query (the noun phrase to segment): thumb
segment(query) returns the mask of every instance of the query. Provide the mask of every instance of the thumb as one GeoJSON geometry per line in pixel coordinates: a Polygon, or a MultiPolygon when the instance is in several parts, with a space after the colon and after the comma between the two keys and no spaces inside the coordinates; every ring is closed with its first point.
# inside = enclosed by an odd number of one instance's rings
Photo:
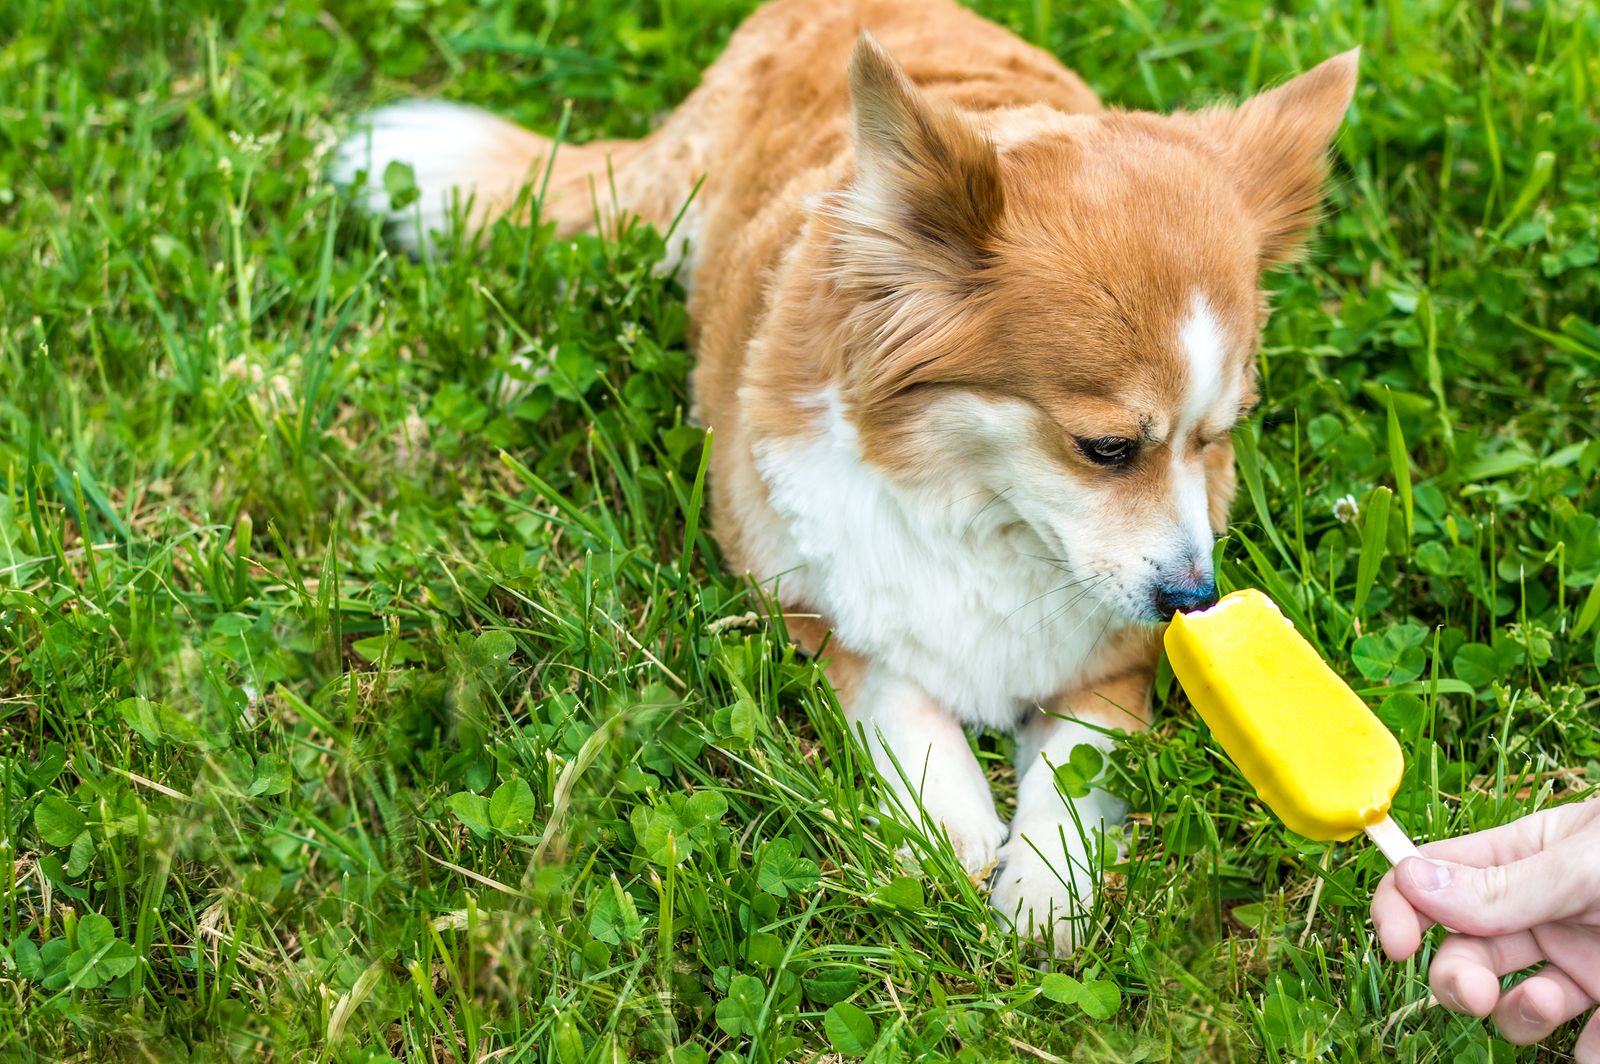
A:
{"type": "Polygon", "coordinates": [[[1481,867],[1409,857],[1396,869],[1396,883],[1402,894],[1421,915],[1454,931],[1478,937],[1498,936],[1569,918],[1596,904],[1595,869],[1589,855],[1552,848],[1506,864],[1481,867]]]}

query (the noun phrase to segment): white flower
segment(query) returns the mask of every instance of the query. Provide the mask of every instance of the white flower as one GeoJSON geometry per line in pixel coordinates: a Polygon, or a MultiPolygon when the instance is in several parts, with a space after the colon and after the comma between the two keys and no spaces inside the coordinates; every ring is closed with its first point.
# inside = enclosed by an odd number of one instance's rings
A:
{"type": "Polygon", "coordinates": [[[1335,501],[1333,508],[1333,514],[1339,522],[1347,524],[1353,521],[1359,516],[1360,510],[1359,504],[1352,494],[1347,494],[1335,501]]]}

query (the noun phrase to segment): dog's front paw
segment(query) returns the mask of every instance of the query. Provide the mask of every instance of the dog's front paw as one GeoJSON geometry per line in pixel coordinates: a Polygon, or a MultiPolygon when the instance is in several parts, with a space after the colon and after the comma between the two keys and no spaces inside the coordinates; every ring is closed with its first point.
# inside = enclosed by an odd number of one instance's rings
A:
{"type": "Polygon", "coordinates": [[[989,902],[1003,925],[1014,928],[1019,935],[1039,940],[1052,948],[1057,956],[1067,956],[1087,939],[1089,917],[1093,907],[1096,878],[1091,874],[1088,860],[1077,840],[1071,840],[1064,852],[1060,837],[1045,836],[1035,840],[1026,836],[1014,837],[1000,849],[989,902]]]}
{"type": "MultiPolygon", "coordinates": [[[[1007,825],[997,817],[987,796],[964,795],[953,793],[924,793],[921,808],[927,815],[927,821],[921,826],[931,839],[940,829],[947,835],[956,858],[971,876],[983,872],[994,864],[996,855],[1007,835],[1007,825]]],[[[913,817],[921,816],[915,808],[907,811],[913,817]]]]}
{"type": "Polygon", "coordinates": [[[983,872],[994,865],[998,851],[1007,836],[1007,825],[987,810],[973,810],[974,815],[963,818],[944,817],[940,821],[947,831],[955,855],[969,875],[983,872]]]}

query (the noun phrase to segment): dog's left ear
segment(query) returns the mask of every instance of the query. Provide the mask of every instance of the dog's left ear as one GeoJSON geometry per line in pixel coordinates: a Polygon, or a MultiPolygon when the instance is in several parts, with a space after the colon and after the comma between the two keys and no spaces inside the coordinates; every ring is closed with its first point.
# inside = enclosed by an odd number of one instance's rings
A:
{"type": "Polygon", "coordinates": [[[924,96],[870,33],[862,33],[850,58],[849,79],[854,138],[854,177],[848,189],[830,198],[827,210],[836,229],[830,277],[837,286],[855,296],[844,354],[850,359],[854,400],[867,405],[893,396],[934,373],[948,347],[943,338],[961,318],[959,304],[979,287],[1003,225],[1004,195],[998,155],[982,130],[956,110],[924,96]]]}
{"type": "Polygon", "coordinates": [[[838,213],[849,229],[848,254],[857,261],[842,263],[845,272],[859,274],[873,287],[962,280],[979,266],[1003,214],[1003,193],[997,154],[982,132],[954,110],[925,99],[894,60],[870,34],[863,31],[852,53],[849,70],[855,155],[855,175],[850,194],[838,213]]]}
{"type": "Polygon", "coordinates": [[[1328,168],[1326,155],[1354,95],[1360,56],[1359,47],[1325,61],[1312,70],[1280,86],[1253,97],[1236,108],[1212,109],[1193,116],[1208,136],[1220,141],[1241,183],[1244,199],[1258,220],[1263,269],[1294,260],[1319,215],[1328,168]]]}

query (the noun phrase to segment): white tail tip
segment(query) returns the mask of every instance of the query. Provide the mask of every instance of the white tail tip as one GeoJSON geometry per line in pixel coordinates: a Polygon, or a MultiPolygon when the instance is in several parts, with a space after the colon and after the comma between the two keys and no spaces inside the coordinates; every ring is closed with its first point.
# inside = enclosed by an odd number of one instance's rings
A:
{"type": "Polygon", "coordinates": [[[515,125],[479,109],[442,101],[409,101],[369,112],[336,150],[330,176],[338,185],[354,186],[363,172],[367,178],[357,198],[366,212],[389,219],[396,242],[414,255],[449,227],[456,202],[464,209],[471,203],[468,219],[478,225],[509,204],[528,177],[540,139],[515,125]],[[395,210],[384,182],[385,171],[395,162],[411,166],[417,193],[415,202],[395,210]]]}

